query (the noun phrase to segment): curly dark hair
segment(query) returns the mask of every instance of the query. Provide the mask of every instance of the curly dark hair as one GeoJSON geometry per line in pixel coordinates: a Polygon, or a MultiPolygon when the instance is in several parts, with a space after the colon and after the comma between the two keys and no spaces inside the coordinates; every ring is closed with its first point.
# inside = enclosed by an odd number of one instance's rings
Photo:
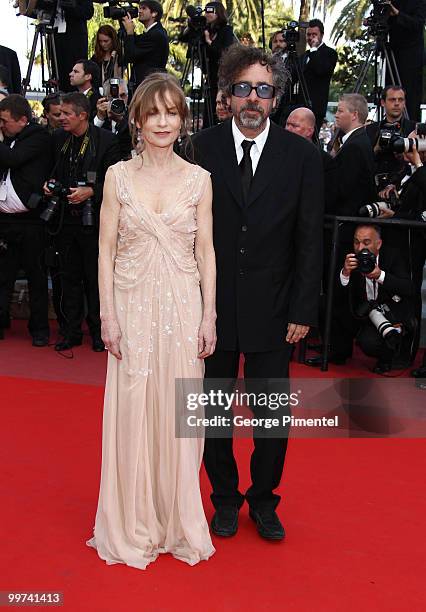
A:
{"type": "Polygon", "coordinates": [[[238,44],[234,44],[225,51],[222,56],[218,73],[219,87],[230,98],[232,86],[238,80],[238,76],[249,67],[255,64],[260,64],[266,67],[272,74],[273,85],[275,86],[277,98],[283,94],[289,75],[281,58],[273,55],[260,48],[254,47],[248,47],[238,44]]]}

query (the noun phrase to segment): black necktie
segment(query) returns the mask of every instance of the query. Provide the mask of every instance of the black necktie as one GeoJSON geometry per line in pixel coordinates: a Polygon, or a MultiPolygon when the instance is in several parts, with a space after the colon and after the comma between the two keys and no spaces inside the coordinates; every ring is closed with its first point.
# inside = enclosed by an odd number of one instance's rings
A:
{"type": "Polygon", "coordinates": [[[244,140],[241,145],[243,149],[243,156],[239,166],[242,184],[242,188],[244,200],[244,204],[246,205],[253,175],[252,163],[250,153],[251,148],[255,141],[244,140]]]}

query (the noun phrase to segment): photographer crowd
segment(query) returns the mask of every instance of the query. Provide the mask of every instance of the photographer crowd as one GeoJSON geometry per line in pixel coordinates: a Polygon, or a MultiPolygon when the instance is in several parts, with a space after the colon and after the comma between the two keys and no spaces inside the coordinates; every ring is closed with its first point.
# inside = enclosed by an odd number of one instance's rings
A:
{"type": "MultiPolygon", "coordinates": [[[[0,339],[10,324],[10,303],[16,276],[22,268],[28,281],[30,316],[28,327],[34,347],[49,344],[48,303],[48,281],[50,276],[60,335],[54,347],[60,352],[82,344],[82,321],[86,319],[94,351],[104,351],[100,328],[98,285],[98,229],[104,179],[109,166],[138,154],[138,143],[132,142],[128,106],[137,87],[153,72],[167,72],[170,42],[162,24],[163,8],[157,0],[145,0],[136,7],[109,2],[103,13],[118,22],[120,31],[107,24],[101,26],[95,36],[94,53],[88,60],[87,21],[94,14],[91,0],[76,0],[59,6],[51,17],[55,24],[55,42],[59,51],[59,91],[47,95],[43,101],[43,118],[37,123],[27,100],[15,92],[20,75],[13,51],[0,46],[0,339]],[[135,34],[135,18],[146,27],[144,34],[135,34]]],[[[272,119],[319,149],[325,182],[319,186],[327,214],[359,217],[359,224],[347,223],[341,228],[334,285],[329,361],[342,365],[352,356],[354,339],[365,354],[376,358],[375,372],[382,373],[412,365],[419,345],[421,313],[421,289],[426,253],[426,230],[410,231],[362,223],[363,218],[402,219],[426,223],[426,171],[422,161],[426,146],[426,125],[418,123],[420,100],[411,76],[403,77],[408,50],[421,43],[408,33],[423,31],[425,18],[424,3],[413,1],[408,8],[397,0],[388,6],[392,45],[400,37],[404,44],[394,52],[401,69],[402,85],[391,81],[381,92],[382,119],[368,123],[368,101],[358,93],[341,93],[335,119],[336,134],[330,153],[320,146],[318,136],[326,114],[330,83],[337,61],[336,51],[323,43],[324,25],[316,18],[305,24],[308,50],[294,60],[294,44],[299,24],[272,34],[269,47],[275,59],[285,64],[291,78],[272,119]],[[310,95],[306,100],[298,85],[302,78],[310,95]]],[[[179,40],[187,43],[189,61],[196,55],[205,78],[203,128],[233,121],[229,95],[221,90],[218,78],[221,56],[238,43],[221,2],[212,1],[203,8],[187,7],[188,23],[179,40]]],[[[327,228],[324,232],[323,295],[326,290],[332,236],[327,228]]],[[[258,84],[248,83],[252,91],[246,95],[247,112],[258,110],[255,102],[263,97],[258,84]]],[[[321,357],[310,357],[306,362],[313,366],[321,364],[321,357]]],[[[426,362],[416,373],[426,376],[426,362]]],[[[325,329],[320,312],[320,337],[325,329]]],[[[256,146],[249,155],[256,157],[256,146]]]]}

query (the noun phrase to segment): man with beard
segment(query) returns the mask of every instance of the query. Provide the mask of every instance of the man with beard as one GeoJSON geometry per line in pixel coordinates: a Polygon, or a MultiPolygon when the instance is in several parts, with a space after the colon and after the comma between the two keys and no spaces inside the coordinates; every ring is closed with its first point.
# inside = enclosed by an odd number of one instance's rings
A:
{"type": "MultiPolygon", "coordinates": [[[[323,211],[321,159],[318,150],[309,142],[270,122],[269,116],[285,86],[286,73],[281,60],[260,49],[234,45],[224,54],[219,73],[219,85],[226,95],[233,114],[232,120],[198,133],[194,138],[196,161],[211,173],[214,194],[213,201],[214,238],[217,267],[217,350],[206,362],[206,387],[223,393],[222,379],[227,379],[226,392],[231,388],[238,374],[240,354],[245,354],[244,373],[248,389],[255,396],[277,390],[277,379],[281,380],[280,391],[288,389],[289,360],[293,344],[306,336],[310,326],[316,324],[321,274],[321,254],[323,211]]],[[[251,485],[244,496],[238,489],[238,471],[232,448],[232,430],[215,432],[221,437],[209,438],[212,432],[206,431],[204,463],[213,488],[212,501],[216,509],[211,528],[216,535],[231,536],[237,532],[239,510],[246,498],[250,515],[262,537],[280,541],[284,536],[284,529],[275,511],[280,499],[274,491],[280,484],[287,444],[288,429],[278,426],[267,439],[261,427],[254,427],[254,451],[251,458],[251,485]]],[[[250,405],[255,417],[282,415],[284,411],[272,411],[255,403],[250,405]]],[[[214,406],[207,406],[211,415],[214,406]]]]}

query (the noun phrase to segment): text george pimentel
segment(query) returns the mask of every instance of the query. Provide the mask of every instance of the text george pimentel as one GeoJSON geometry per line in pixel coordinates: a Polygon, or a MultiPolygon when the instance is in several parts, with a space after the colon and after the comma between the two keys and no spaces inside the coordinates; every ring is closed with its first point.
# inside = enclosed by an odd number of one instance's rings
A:
{"type": "Polygon", "coordinates": [[[210,418],[204,417],[198,417],[195,415],[189,415],[186,419],[187,425],[191,427],[231,427],[231,425],[238,427],[261,427],[265,429],[269,429],[282,426],[285,427],[289,426],[294,427],[338,427],[338,414],[333,417],[309,418],[299,418],[287,415],[284,415],[280,418],[253,418],[236,415],[232,417],[220,416],[216,415],[210,418]]]}

